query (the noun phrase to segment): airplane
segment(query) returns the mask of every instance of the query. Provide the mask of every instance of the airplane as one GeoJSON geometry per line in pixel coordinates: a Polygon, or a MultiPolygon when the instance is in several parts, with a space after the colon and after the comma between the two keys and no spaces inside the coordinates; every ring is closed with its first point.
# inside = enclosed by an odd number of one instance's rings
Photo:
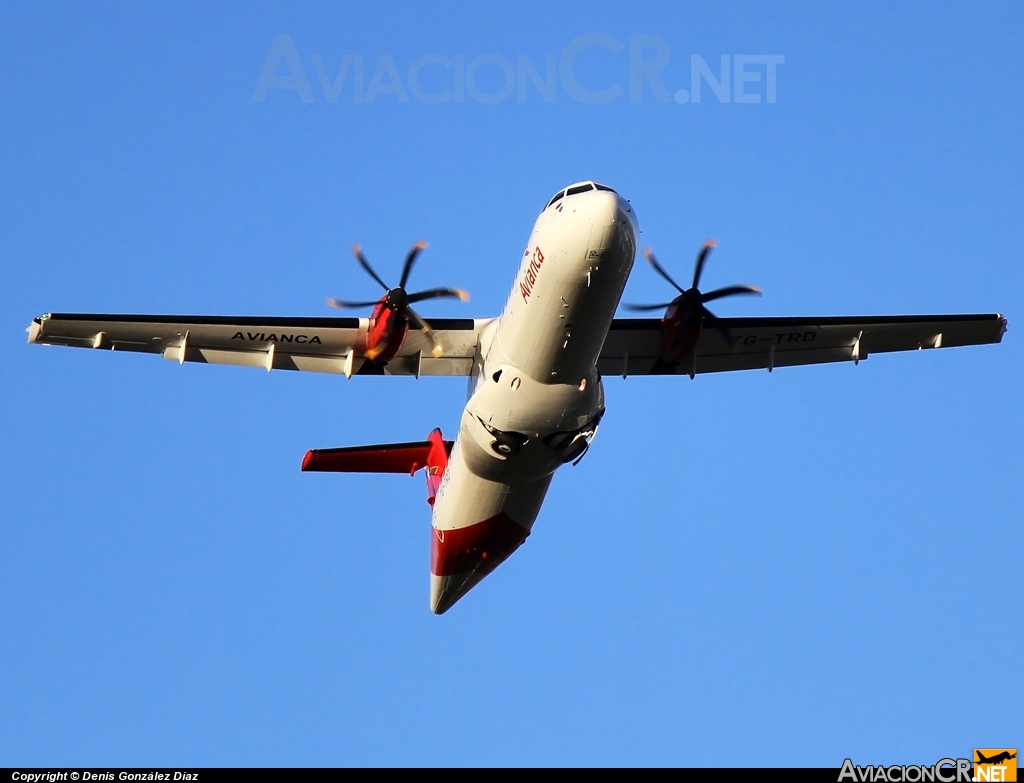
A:
{"type": "Polygon", "coordinates": [[[27,342],[159,354],[169,360],[345,375],[468,376],[468,395],[454,442],[435,429],[424,441],[308,451],[301,465],[305,472],[425,473],[431,514],[430,609],[442,615],[523,544],[529,536],[555,472],[564,464],[578,464],[588,451],[606,409],[602,377],[648,375],[694,376],[698,374],[864,360],[872,353],[1000,343],[1008,322],[999,314],[832,317],[715,317],[706,304],[725,296],[760,294],[754,286],[733,286],[702,293],[698,285],[714,242],[701,247],[690,288],[680,287],[648,249],[645,254],[652,267],[678,294],[668,303],[633,306],[639,311],[665,309],[662,318],[615,318],[638,248],[639,227],[631,203],[607,185],[585,180],[559,190],[540,210],[503,311],[495,318],[421,318],[410,306],[427,298],[469,298],[461,289],[442,288],[408,294],[406,287],[412,266],[425,243],[417,243],[407,255],[398,285],[390,288],[374,271],[358,246],[352,248],[357,262],[386,292],[379,299],[365,302],[327,301],[337,307],[373,306],[370,317],[241,317],[48,313],[31,321],[27,342]]]}
{"type": "Polygon", "coordinates": [[[984,764],[990,764],[997,765],[1005,761],[1017,758],[1016,757],[1016,753],[1012,753],[1008,751],[1003,751],[990,758],[986,758],[979,750],[975,751],[977,758],[975,763],[984,764]]]}

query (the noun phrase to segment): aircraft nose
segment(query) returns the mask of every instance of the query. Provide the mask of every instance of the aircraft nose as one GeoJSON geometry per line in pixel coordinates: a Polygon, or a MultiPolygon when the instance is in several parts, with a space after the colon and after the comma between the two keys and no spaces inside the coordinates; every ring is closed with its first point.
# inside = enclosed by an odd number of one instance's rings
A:
{"type": "Polygon", "coordinates": [[[638,235],[639,231],[637,219],[635,213],[627,199],[617,195],[614,216],[614,220],[622,226],[628,226],[634,237],[638,235]]]}
{"type": "Polygon", "coordinates": [[[581,203],[580,212],[582,216],[598,225],[607,226],[615,223],[619,212],[619,197],[615,193],[608,191],[592,191],[578,196],[581,203]]]}
{"type": "Polygon", "coordinates": [[[623,231],[635,238],[639,233],[637,220],[634,212],[630,204],[627,200],[616,193],[608,191],[594,191],[579,195],[581,204],[577,213],[578,217],[597,227],[616,226],[618,231],[623,231]]]}

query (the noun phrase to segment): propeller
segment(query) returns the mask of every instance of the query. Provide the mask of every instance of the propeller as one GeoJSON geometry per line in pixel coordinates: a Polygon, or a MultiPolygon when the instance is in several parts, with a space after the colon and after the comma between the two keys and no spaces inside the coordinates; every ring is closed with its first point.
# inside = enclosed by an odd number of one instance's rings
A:
{"type": "MultiPolygon", "coordinates": [[[[469,293],[460,289],[444,287],[433,288],[411,293],[406,292],[406,286],[413,266],[418,256],[427,246],[427,241],[419,240],[412,247],[405,258],[398,286],[391,288],[383,281],[366,259],[360,246],[356,244],[352,246],[353,256],[366,273],[386,291],[385,304],[389,309],[408,318],[410,325],[424,333],[434,345],[434,355],[440,355],[442,348],[435,338],[434,333],[429,323],[414,311],[410,305],[421,301],[444,298],[456,298],[462,301],[469,301],[469,293]]],[[[342,309],[356,309],[375,305],[381,300],[359,301],[345,301],[328,298],[327,304],[332,307],[342,309]]]]}
{"type": "Polygon", "coordinates": [[[762,295],[761,289],[748,285],[733,285],[702,293],[698,287],[708,256],[717,243],[714,239],[709,239],[703,244],[696,258],[692,284],[690,288],[684,290],[668,273],[660,264],[649,247],[643,249],[643,253],[655,271],[679,292],[680,296],[667,303],[644,305],[624,304],[625,309],[638,312],[663,310],[674,304],[691,308],[700,314],[704,323],[717,329],[726,337],[727,342],[731,342],[731,336],[726,329],[719,324],[719,319],[706,306],[707,302],[731,296],[745,294],[762,295]]]}

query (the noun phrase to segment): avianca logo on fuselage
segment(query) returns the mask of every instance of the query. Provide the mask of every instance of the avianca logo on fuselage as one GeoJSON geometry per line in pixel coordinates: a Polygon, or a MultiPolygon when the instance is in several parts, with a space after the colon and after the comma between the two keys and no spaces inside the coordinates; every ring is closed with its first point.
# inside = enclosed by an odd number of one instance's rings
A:
{"type": "Polygon", "coordinates": [[[295,335],[282,333],[281,335],[263,333],[243,332],[239,331],[231,338],[250,341],[265,342],[291,343],[304,344],[323,344],[318,336],[314,335],[312,337],[302,334],[295,335]]]}
{"type": "Polygon", "coordinates": [[[537,276],[542,265],[545,259],[538,245],[535,249],[526,270],[523,280],[519,284],[521,293],[525,302],[527,302],[537,281],[537,276]]]}

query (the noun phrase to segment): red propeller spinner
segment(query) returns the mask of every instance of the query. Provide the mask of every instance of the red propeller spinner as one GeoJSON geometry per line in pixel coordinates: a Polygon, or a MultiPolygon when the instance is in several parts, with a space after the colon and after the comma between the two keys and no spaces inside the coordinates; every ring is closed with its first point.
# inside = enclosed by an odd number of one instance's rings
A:
{"type": "Polygon", "coordinates": [[[642,312],[665,309],[661,337],[661,361],[672,368],[691,354],[695,349],[705,325],[720,330],[728,343],[732,342],[730,332],[719,324],[719,320],[706,306],[707,302],[726,297],[743,294],[762,295],[760,288],[748,285],[734,285],[703,293],[698,288],[703,269],[710,252],[716,245],[715,239],[709,239],[703,245],[697,256],[691,288],[683,290],[658,262],[650,248],[644,248],[643,253],[655,271],[680,293],[669,303],[646,305],[624,305],[625,309],[642,312]]]}
{"type": "Polygon", "coordinates": [[[327,304],[332,307],[346,309],[373,306],[365,355],[371,361],[383,364],[397,355],[408,334],[410,325],[424,333],[432,341],[434,357],[440,356],[444,349],[437,340],[430,324],[413,310],[411,304],[425,300],[443,298],[456,298],[462,301],[469,301],[469,294],[461,289],[443,287],[423,290],[409,294],[406,290],[406,285],[417,256],[427,245],[427,241],[419,240],[412,247],[406,257],[398,285],[393,288],[384,283],[367,261],[358,243],[352,246],[353,255],[364,271],[386,291],[385,295],[377,300],[354,302],[327,298],[327,304]]]}

